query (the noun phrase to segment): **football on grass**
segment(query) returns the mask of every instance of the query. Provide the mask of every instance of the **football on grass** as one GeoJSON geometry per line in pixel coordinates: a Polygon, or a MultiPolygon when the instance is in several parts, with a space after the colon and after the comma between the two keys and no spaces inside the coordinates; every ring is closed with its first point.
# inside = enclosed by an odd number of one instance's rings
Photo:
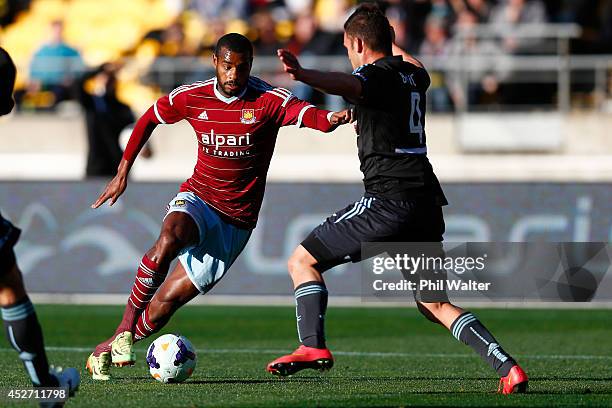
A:
{"type": "Polygon", "coordinates": [[[173,334],[166,334],[159,337],[149,345],[146,359],[151,375],[157,380],[163,383],[176,383],[183,382],[191,376],[196,366],[196,353],[191,343],[186,337],[173,334]]]}

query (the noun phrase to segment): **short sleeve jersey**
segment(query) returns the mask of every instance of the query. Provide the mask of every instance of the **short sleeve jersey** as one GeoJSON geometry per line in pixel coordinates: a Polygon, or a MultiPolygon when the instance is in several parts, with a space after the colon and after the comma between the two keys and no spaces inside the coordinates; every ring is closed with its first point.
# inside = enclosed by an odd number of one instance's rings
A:
{"type": "Polygon", "coordinates": [[[218,212],[220,216],[232,224],[249,229],[255,226],[263,198],[267,173],[280,127],[290,125],[302,126],[302,119],[307,109],[316,109],[312,105],[297,98],[287,89],[274,87],[255,77],[250,77],[248,84],[240,95],[226,97],[217,90],[216,79],[181,86],[157,100],[153,107],[158,123],[169,124],[186,119],[194,129],[198,143],[197,162],[192,176],[182,184],[180,190],[193,192],[218,212]]]}
{"type": "Polygon", "coordinates": [[[418,199],[430,200],[437,205],[446,205],[447,201],[427,157],[426,135],[425,131],[426,91],[430,84],[430,79],[426,70],[403,61],[401,57],[395,56],[380,59],[371,64],[367,64],[356,69],[353,73],[362,83],[362,95],[355,105],[355,114],[359,133],[357,141],[366,192],[375,197],[403,200],[418,199]]]}

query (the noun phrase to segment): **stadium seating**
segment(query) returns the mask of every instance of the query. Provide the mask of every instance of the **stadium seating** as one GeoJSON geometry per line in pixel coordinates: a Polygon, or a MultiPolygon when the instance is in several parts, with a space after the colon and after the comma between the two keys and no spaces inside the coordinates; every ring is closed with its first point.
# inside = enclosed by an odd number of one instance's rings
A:
{"type": "MultiPolygon", "coordinates": [[[[68,43],[80,51],[86,64],[92,66],[117,58],[124,52],[136,46],[144,35],[151,30],[165,28],[175,17],[166,6],[166,2],[162,0],[132,0],[128,1],[118,0],[93,1],[71,0],[45,0],[43,1],[33,1],[30,9],[18,16],[15,23],[8,26],[2,36],[2,45],[9,51],[19,68],[26,68],[32,55],[46,40],[50,23],[55,20],[62,19],[65,25],[65,36],[68,43]]],[[[27,70],[20,69],[17,87],[22,86],[27,80],[27,70]]]]}

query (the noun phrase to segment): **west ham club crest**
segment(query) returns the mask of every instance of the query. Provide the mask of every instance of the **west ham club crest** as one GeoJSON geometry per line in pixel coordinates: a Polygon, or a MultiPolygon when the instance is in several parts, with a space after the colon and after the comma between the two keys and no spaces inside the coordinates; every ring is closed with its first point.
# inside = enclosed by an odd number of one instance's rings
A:
{"type": "Polygon", "coordinates": [[[244,124],[251,124],[255,122],[256,118],[255,119],[254,109],[242,109],[241,114],[241,122],[244,124]]]}

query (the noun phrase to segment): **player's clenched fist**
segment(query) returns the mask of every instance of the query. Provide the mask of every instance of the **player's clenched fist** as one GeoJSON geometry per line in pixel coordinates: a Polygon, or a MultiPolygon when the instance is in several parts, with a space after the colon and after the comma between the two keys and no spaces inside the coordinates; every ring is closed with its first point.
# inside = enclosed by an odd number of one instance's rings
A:
{"type": "Polygon", "coordinates": [[[329,120],[331,124],[336,126],[352,122],[352,110],[350,109],[346,109],[346,110],[335,112],[331,115],[329,120]]]}

